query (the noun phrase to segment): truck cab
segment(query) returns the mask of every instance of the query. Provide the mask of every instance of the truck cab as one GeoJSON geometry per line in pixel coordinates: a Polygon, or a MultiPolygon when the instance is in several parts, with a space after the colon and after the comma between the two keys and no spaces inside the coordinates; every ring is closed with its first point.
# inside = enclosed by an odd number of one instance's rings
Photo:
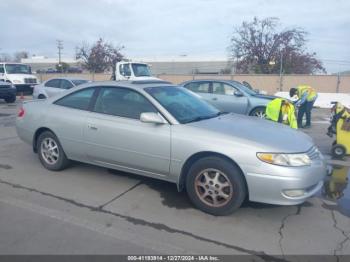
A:
{"type": "Polygon", "coordinates": [[[149,65],[145,63],[131,62],[126,62],[122,61],[124,62],[118,62],[116,65],[115,78],[116,81],[125,80],[133,80],[131,81],[138,80],[162,80],[160,79],[152,76],[151,72],[150,67],[149,65]]]}
{"type": "Polygon", "coordinates": [[[0,63],[0,81],[2,81],[7,82],[12,84],[16,87],[17,91],[17,93],[21,93],[32,94],[34,85],[38,84],[38,80],[36,76],[32,74],[31,67],[27,65],[19,63],[0,63]]]}

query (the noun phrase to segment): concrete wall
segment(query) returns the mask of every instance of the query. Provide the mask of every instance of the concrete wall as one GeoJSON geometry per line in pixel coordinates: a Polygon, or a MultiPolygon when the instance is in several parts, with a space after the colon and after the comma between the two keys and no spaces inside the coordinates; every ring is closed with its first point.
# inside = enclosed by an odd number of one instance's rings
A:
{"type": "MultiPolygon", "coordinates": [[[[196,79],[218,79],[235,80],[240,82],[245,81],[249,82],[254,87],[266,91],[270,94],[274,94],[278,91],[287,91],[291,88],[299,84],[308,84],[315,88],[319,92],[338,93],[336,92],[345,93],[350,93],[350,76],[348,75],[343,76],[331,75],[285,75],[281,79],[279,75],[186,75],[188,74],[178,75],[161,74],[157,77],[176,84],[189,80],[196,79]]],[[[111,74],[38,74],[39,80],[44,81],[50,78],[61,76],[70,76],[79,77],[95,81],[103,81],[110,80],[111,74]]]]}

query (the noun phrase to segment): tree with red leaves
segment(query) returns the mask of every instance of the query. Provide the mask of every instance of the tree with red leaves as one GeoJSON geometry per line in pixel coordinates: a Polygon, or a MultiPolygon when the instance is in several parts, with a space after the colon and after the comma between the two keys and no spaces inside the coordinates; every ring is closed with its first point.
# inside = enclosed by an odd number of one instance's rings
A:
{"type": "Polygon", "coordinates": [[[280,73],[280,67],[285,74],[313,74],[318,72],[327,73],[321,61],[316,58],[316,53],[310,53],[305,50],[307,32],[299,28],[286,29],[281,31],[276,31],[279,24],[279,19],[271,17],[260,20],[255,17],[252,22],[243,22],[241,26],[234,29],[234,31],[229,48],[231,58],[235,64],[235,73],[252,73],[273,74],[280,73]]]}

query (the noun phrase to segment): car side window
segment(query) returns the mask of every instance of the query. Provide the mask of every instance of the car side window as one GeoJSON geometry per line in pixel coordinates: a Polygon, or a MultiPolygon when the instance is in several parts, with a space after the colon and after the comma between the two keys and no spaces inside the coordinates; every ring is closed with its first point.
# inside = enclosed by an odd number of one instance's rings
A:
{"type": "Polygon", "coordinates": [[[45,84],[46,87],[60,88],[60,81],[62,80],[58,79],[54,79],[47,81],[45,84]]]}
{"type": "Polygon", "coordinates": [[[131,72],[129,64],[123,64],[119,66],[119,71],[121,75],[126,76],[131,76],[131,72]]]}
{"type": "Polygon", "coordinates": [[[61,89],[69,89],[73,87],[73,84],[69,81],[65,80],[61,80],[61,89]]]}
{"type": "Polygon", "coordinates": [[[54,104],[66,107],[84,110],[88,110],[90,103],[96,89],[97,88],[88,88],[70,94],[56,101],[54,104]]]}
{"type": "Polygon", "coordinates": [[[230,85],[224,83],[218,82],[213,82],[213,92],[214,94],[225,95],[234,95],[234,93],[236,90],[235,88],[230,85]]]}
{"type": "Polygon", "coordinates": [[[2,65],[0,65],[0,73],[5,73],[4,68],[4,66],[2,65]]]}
{"type": "Polygon", "coordinates": [[[148,112],[157,112],[157,109],[142,95],[135,91],[125,88],[118,88],[114,87],[110,88],[106,87],[102,88],[96,101],[94,111],[100,113],[123,117],[135,119],[140,119],[141,113],[148,112]]]}
{"type": "Polygon", "coordinates": [[[194,83],[190,83],[186,85],[185,86],[185,87],[193,92],[198,93],[209,93],[209,82],[192,82],[194,83]]]}

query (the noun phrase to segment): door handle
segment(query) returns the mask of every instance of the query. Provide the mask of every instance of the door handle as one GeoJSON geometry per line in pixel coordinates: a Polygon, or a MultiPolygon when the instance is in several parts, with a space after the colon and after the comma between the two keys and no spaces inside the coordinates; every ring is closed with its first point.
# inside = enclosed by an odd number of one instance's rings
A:
{"type": "Polygon", "coordinates": [[[98,128],[90,124],[88,124],[88,128],[91,130],[96,130],[94,131],[98,130],[98,128]]]}
{"type": "Polygon", "coordinates": [[[211,99],[214,100],[215,100],[215,101],[219,99],[215,97],[211,99]]]}

